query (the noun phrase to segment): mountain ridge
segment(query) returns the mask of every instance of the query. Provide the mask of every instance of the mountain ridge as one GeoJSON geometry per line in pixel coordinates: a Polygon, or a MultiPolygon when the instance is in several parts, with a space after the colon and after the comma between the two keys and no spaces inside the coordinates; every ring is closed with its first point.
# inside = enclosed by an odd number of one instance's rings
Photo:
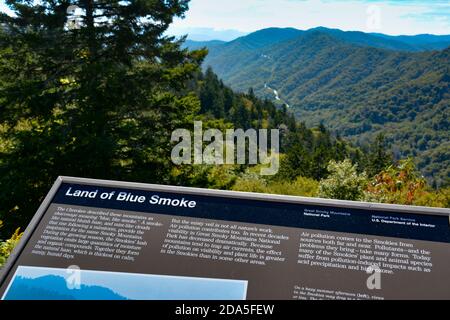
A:
{"type": "MultiPolygon", "coordinates": [[[[446,114],[450,114],[450,47],[443,50],[394,50],[385,46],[393,46],[393,41],[381,42],[379,37],[373,42],[373,36],[362,33],[350,33],[320,28],[303,32],[279,41],[273,38],[263,41],[266,45],[254,46],[253,40],[246,47],[245,36],[224,45],[212,47],[204,63],[205,67],[210,66],[233,90],[245,92],[251,87],[259,97],[287,103],[300,120],[311,126],[324,122],[331,129],[359,144],[363,144],[373,139],[374,135],[383,132],[393,147],[397,158],[422,155],[418,161],[419,167],[426,176],[438,177],[439,181],[449,180],[450,148],[448,144],[450,128],[446,114]]],[[[261,30],[256,39],[265,34],[269,36],[283,31],[261,30]]],[[[414,41],[428,38],[423,36],[414,41]]],[[[293,35],[297,31],[289,31],[293,35]]]]}
{"type": "MultiPolygon", "coordinates": [[[[271,44],[284,41],[306,33],[318,31],[324,32],[335,36],[355,44],[364,44],[375,47],[395,50],[410,51],[421,51],[442,50],[450,46],[450,35],[437,35],[429,34],[407,35],[390,35],[379,33],[367,33],[360,31],[343,31],[339,29],[328,28],[319,26],[311,29],[303,30],[292,28],[278,28],[274,27],[262,29],[227,42],[223,41],[226,46],[241,43],[247,43],[263,39],[267,42],[268,38],[271,44]]],[[[198,41],[188,40],[192,43],[222,41],[220,40],[198,41]]]]}

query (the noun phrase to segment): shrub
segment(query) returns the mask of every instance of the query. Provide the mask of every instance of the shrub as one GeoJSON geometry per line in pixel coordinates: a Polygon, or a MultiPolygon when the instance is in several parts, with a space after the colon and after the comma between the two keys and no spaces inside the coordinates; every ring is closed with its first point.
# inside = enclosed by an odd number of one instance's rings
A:
{"type": "Polygon", "coordinates": [[[303,177],[298,177],[293,181],[266,180],[261,178],[256,175],[245,175],[237,180],[232,190],[237,191],[263,193],[274,194],[289,195],[311,197],[317,196],[318,190],[318,182],[312,179],[303,177]]]}
{"type": "Polygon", "coordinates": [[[330,174],[326,179],[321,180],[319,187],[319,197],[326,198],[345,200],[358,201],[362,199],[364,195],[364,190],[367,184],[367,178],[365,173],[358,174],[357,169],[357,165],[353,165],[350,160],[347,159],[341,162],[330,161],[327,168],[330,174]]]}
{"type": "MultiPolygon", "coordinates": [[[[20,228],[18,228],[11,237],[11,238],[3,242],[0,242],[0,269],[6,262],[6,261],[12,252],[13,250],[20,240],[24,232],[20,232],[20,228]]],[[[0,227],[3,225],[2,221],[0,221],[0,227]]]]}
{"type": "Polygon", "coordinates": [[[407,159],[399,162],[399,164],[391,166],[377,174],[369,184],[365,193],[365,201],[375,202],[396,204],[441,207],[449,207],[449,189],[443,189],[437,192],[431,190],[427,184],[425,179],[417,172],[415,165],[412,159],[407,159]]]}

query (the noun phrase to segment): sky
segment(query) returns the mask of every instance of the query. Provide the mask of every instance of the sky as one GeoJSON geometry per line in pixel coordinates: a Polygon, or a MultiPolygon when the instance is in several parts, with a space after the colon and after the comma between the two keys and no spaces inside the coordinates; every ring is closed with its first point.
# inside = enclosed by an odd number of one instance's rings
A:
{"type": "Polygon", "coordinates": [[[190,8],[186,15],[185,19],[177,19],[171,28],[172,33],[177,35],[187,32],[198,33],[198,28],[208,28],[210,33],[228,31],[247,33],[269,27],[292,27],[303,30],[321,26],[340,29],[345,31],[356,30],[366,32],[377,32],[394,35],[411,35],[427,33],[434,34],[450,34],[450,0],[444,0],[225,0],[191,0],[190,8]]]}
{"type": "MultiPolygon", "coordinates": [[[[427,33],[434,34],[450,34],[450,0],[191,0],[190,7],[184,19],[176,19],[170,30],[170,34],[179,35],[189,33],[194,40],[210,40],[214,38],[228,41],[241,35],[265,28],[272,27],[292,27],[304,30],[320,26],[339,29],[347,31],[354,30],[369,32],[377,32],[394,35],[410,35],[427,33]]],[[[4,1],[0,0],[0,10],[5,11],[4,1]]]]}

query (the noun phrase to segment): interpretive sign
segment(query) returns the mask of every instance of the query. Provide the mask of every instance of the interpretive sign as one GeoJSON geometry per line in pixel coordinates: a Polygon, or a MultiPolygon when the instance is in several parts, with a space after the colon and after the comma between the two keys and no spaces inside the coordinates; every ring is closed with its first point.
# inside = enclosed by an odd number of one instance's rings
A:
{"type": "Polygon", "coordinates": [[[0,298],[5,299],[99,299],[161,300],[324,299],[450,299],[450,210],[375,204],[209,190],[61,177],[56,182],[27,229],[23,239],[3,270],[0,279],[0,298]]]}

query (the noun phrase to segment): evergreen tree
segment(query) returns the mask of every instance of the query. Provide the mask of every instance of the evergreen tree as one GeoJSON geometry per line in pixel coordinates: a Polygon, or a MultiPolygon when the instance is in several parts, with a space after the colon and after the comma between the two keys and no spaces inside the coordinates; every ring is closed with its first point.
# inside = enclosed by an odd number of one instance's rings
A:
{"type": "Polygon", "coordinates": [[[368,159],[367,172],[370,177],[372,177],[376,175],[388,167],[392,164],[392,157],[386,152],[385,141],[385,137],[381,132],[376,138],[373,144],[370,149],[370,153],[368,155],[368,159]]]}
{"type": "Polygon", "coordinates": [[[210,67],[206,71],[204,77],[201,87],[200,91],[201,109],[202,113],[211,113],[214,117],[219,118],[223,118],[225,115],[225,106],[224,87],[223,83],[219,80],[217,76],[210,67]]]}
{"type": "Polygon", "coordinates": [[[301,143],[301,142],[297,140],[288,151],[285,161],[282,164],[281,170],[282,178],[286,180],[293,180],[297,177],[311,177],[311,158],[309,153],[301,143]]]}
{"type": "Polygon", "coordinates": [[[252,101],[255,102],[257,101],[257,97],[256,96],[253,88],[251,87],[250,87],[247,94],[248,98],[252,101]]]}
{"type": "Polygon", "coordinates": [[[163,35],[175,17],[182,17],[188,8],[188,0],[144,0],[140,1],[120,0],[101,1],[97,0],[47,0],[37,1],[7,0],[7,4],[15,15],[0,14],[0,22],[6,31],[0,35],[1,46],[0,59],[0,102],[0,140],[4,142],[0,147],[0,220],[6,217],[3,232],[8,235],[17,226],[25,226],[57,176],[65,175],[149,182],[166,182],[171,168],[170,154],[171,132],[180,127],[199,109],[198,99],[192,95],[180,94],[186,82],[198,68],[205,54],[203,50],[191,52],[180,48],[181,42],[163,35]],[[74,4],[81,13],[75,25],[69,23],[67,13],[73,12],[74,4]]]}

